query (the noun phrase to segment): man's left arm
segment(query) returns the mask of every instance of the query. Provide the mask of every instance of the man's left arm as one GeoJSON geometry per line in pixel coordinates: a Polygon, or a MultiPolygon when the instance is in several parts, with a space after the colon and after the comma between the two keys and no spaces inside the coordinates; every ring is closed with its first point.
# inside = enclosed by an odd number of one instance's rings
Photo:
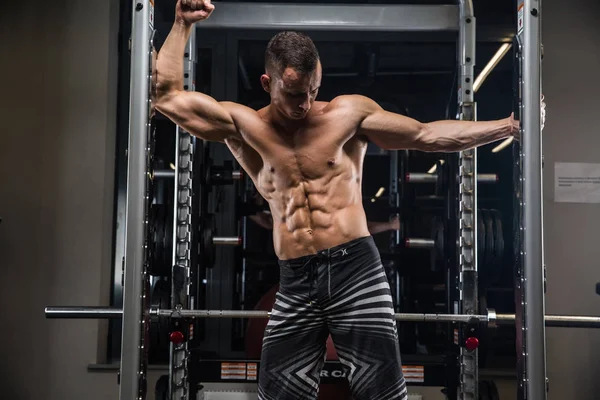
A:
{"type": "Polygon", "coordinates": [[[445,120],[428,123],[423,123],[402,115],[386,111],[371,99],[361,96],[349,96],[344,100],[360,117],[357,134],[364,136],[378,146],[384,149],[402,149],[417,150],[429,152],[457,152],[480,146],[516,135],[519,131],[519,124],[512,116],[504,119],[492,121],[474,121],[445,120]]]}

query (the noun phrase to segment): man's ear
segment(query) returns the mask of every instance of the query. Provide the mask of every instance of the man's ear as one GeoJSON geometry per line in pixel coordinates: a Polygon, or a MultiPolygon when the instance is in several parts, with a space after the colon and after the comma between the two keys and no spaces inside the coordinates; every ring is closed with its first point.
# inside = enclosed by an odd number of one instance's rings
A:
{"type": "Polygon", "coordinates": [[[262,74],[260,78],[261,85],[266,92],[270,93],[270,89],[271,79],[269,75],[265,74],[262,74]]]}

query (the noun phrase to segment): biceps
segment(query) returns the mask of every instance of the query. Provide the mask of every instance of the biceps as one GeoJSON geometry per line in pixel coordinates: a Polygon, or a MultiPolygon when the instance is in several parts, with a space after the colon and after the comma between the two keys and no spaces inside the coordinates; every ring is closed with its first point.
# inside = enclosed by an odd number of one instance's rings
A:
{"type": "Polygon", "coordinates": [[[176,124],[190,133],[203,139],[214,141],[223,141],[228,137],[235,135],[237,131],[232,117],[228,110],[220,103],[211,97],[198,92],[180,91],[167,95],[157,103],[156,109],[176,124]]]}
{"type": "Polygon", "coordinates": [[[389,112],[383,110],[379,110],[367,116],[362,122],[360,128],[361,133],[367,137],[372,142],[380,147],[387,149],[402,148],[414,148],[422,136],[425,130],[425,125],[418,121],[402,115],[389,112]]]}

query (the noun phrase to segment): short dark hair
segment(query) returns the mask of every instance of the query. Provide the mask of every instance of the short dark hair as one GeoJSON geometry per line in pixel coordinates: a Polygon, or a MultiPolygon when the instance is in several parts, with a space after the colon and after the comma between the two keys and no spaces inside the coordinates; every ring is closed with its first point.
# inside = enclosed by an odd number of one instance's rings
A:
{"type": "Polygon", "coordinates": [[[301,73],[311,73],[316,69],[319,58],[319,54],[312,40],[305,34],[293,31],[283,31],[272,37],[267,46],[265,53],[265,69],[268,74],[274,73],[281,74],[285,68],[290,67],[301,73]]]}

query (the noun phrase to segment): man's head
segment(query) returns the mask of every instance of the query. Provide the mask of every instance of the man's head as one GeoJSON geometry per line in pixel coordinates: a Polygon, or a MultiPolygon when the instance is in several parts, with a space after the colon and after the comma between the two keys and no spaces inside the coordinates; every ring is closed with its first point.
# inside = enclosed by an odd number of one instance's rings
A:
{"type": "Polygon", "coordinates": [[[265,54],[265,73],[261,77],[261,83],[263,87],[271,96],[271,104],[284,116],[291,119],[300,119],[306,116],[314,101],[321,83],[321,67],[318,52],[313,42],[307,35],[297,32],[286,31],[277,34],[269,41],[265,54]]]}

